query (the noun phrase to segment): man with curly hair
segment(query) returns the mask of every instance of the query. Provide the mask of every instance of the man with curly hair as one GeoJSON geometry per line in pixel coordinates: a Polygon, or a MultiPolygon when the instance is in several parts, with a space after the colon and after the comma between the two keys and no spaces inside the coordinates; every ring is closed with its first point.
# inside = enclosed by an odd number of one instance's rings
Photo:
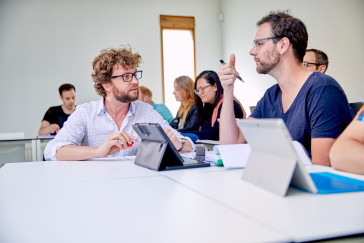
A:
{"type": "Polygon", "coordinates": [[[142,71],[137,69],[141,61],[141,56],[137,53],[133,52],[130,48],[126,47],[118,49],[109,49],[101,51],[100,55],[95,58],[92,64],[93,70],[92,76],[96,92],[103,98],[100,100],[84,104],[78,106],[76,110],[69,118],[57,135],[53,140],[49,142],[45,150],[44,155],[46,160],[84,160],[94,158],[127,156],[136,154],[139,143],[135,142],[138,138],[137,133],[133,130],[132,125],[136,123],[159,123],[163,128],[170,139],[178,151],[189,152],[194,149],[194,145],[190,139],[182,136],[167,123],[152,106],[138,100],[139,92],[139,79],[142,78],[142,71]]]}
{"type": "MultiPolygon", "coordinates": [[[[308,34],[305,26],[302,21],[284,12],[272,12],[257,22],[258,28],[250,54],[254,57],[257,72],[261,74],[268,74],[276,79],[277,83],[267,90],[264,95],[258,102],[254,110],[248,119],[271,118],[279,118],[283,119],[288,128],[293,139],[302,143],[311,157],[313,163],[330,166],[329,152],[335,140],[352,120],[352,112],[345,93],[338,83],[333,78],[322,73],[305,70],[302,63],[307,48],[308,34]]],[[[240,143],[245,142],[245,138],[237,126],[234,115],[233,106],[233,92],[235,79],[239,75],[235,68],[235,57],[232,53],[229,63],[220,68],[219,75],[224,91],[224,98],[220,120],[220,144],[240,143]]]]}

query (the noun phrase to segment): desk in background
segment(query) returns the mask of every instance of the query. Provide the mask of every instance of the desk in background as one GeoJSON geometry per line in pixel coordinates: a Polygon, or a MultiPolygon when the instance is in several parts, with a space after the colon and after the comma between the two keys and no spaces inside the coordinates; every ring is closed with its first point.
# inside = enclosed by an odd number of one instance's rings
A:
{"type": "Polygon", "coordinates": [[[43,161],[43,155],[44,149],[46,145],[53,137],[47,136],[46,137],[26,138],[14,138],[0,139],[0,163],[19,162],[43,161]]]}
{"type": "MultiPolygon", "coordinates": [[[[153,171],[134,165],[132,158],[126,158],[121,161],[40,162],[32,163],[10,163],[0,169],[0,242],[25,242],[30,243],[56,242],[214,242],[281,242],[313,240],[364,233],[364,192],[347,193],[326,195],[315,195],[290,188],[288,197],[280,197],[241,180],[242,170],[229,170],[219,167],[202,168],[160,172],[153,171]]],[[[309,166],[309,171],[331,171],[364,180],[364,176],[341,173],[325,167],[317,166],[309,166]]]]}
{"type": "Polygon", "coordinates": [[[212,151],[214,146],[217,145],[219,145],[219,141],[211,140],[202,140],[198,139],[195,143],[197,145],[203,145],[208,151],[212,151]]]}

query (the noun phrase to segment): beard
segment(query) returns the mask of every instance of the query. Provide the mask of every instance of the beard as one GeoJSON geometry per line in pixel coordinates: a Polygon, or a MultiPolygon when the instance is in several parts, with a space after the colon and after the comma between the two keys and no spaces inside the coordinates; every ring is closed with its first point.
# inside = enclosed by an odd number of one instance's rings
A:
{"type": "Polygon", "coordinates": [[[130,88],[132,89],[137,88],[137,92],[136,95],[133,95],[129,94],[129,90],[125,93],[123,93],[115,87],[114,83],[112,86],[112,92],[116,100],[117,100],[123,103],[129,103],[138,99],[139,97],[139,91],[138,86],[134,86],[130,88]]]}
{"type": "Polygon", "coordinates": [[[274,49],[272,52],[268,53],[268,58],[267,56],[268,61],[266,61],[258,59],[260,61],[260,65],[258,65],[256,69],[258,73],[263,74],[267,74],[271,71],[277,66],[280,61],[280,55],[278,51],[274,49]]]}

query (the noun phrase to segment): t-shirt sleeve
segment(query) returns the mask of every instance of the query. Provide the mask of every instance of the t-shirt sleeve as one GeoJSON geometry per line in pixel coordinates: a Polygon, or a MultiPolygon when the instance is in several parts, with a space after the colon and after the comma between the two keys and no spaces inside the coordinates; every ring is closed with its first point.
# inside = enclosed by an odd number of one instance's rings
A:
{"type": "Polygon", "coordinates": [[[256,106],[253,111],[249,117],[255,118],[259,119],[257,118],[263,118],[262,116],[262,112],[264,101],[264,95],[258,102],[256,106]]]}
{"type": "Polygon", "coordinates": [[[337,138],[341,133],[347,126],[351,121],[353,117],[346,97],[342,90],[332,85],[327,86],[321,86],[316,89],[311,93],[309,98],[307,102],[308,110],[307,110],[311,127],[311,138],[337,138]]]}
{"type": "Polygon", "coordinates": [[[55,116],[54,111],[52,108],[49,108],[45,114],[42,121],[44,120],[50,122],[48,123],[53,124],[57,123],[57,120],[55,120],[55,116]]]}

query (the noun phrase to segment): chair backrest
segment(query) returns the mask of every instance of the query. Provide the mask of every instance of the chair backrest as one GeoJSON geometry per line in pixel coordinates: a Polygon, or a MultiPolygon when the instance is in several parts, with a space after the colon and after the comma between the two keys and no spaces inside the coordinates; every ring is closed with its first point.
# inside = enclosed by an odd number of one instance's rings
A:
{"type": "Polygon", "coordinates": [[[250,107],[250,112],[252,113],[256,106],[250,106],[249,109],[250,107]]]}
{"type": "Polygon", "coordinates": [[[354,115],[356,115],[356,114],[360,109],[363,105],[364,103],[364,102],[352,102],[354,103],[349,103],[349,104],[352,108],[354,112],[354,115]]]}

